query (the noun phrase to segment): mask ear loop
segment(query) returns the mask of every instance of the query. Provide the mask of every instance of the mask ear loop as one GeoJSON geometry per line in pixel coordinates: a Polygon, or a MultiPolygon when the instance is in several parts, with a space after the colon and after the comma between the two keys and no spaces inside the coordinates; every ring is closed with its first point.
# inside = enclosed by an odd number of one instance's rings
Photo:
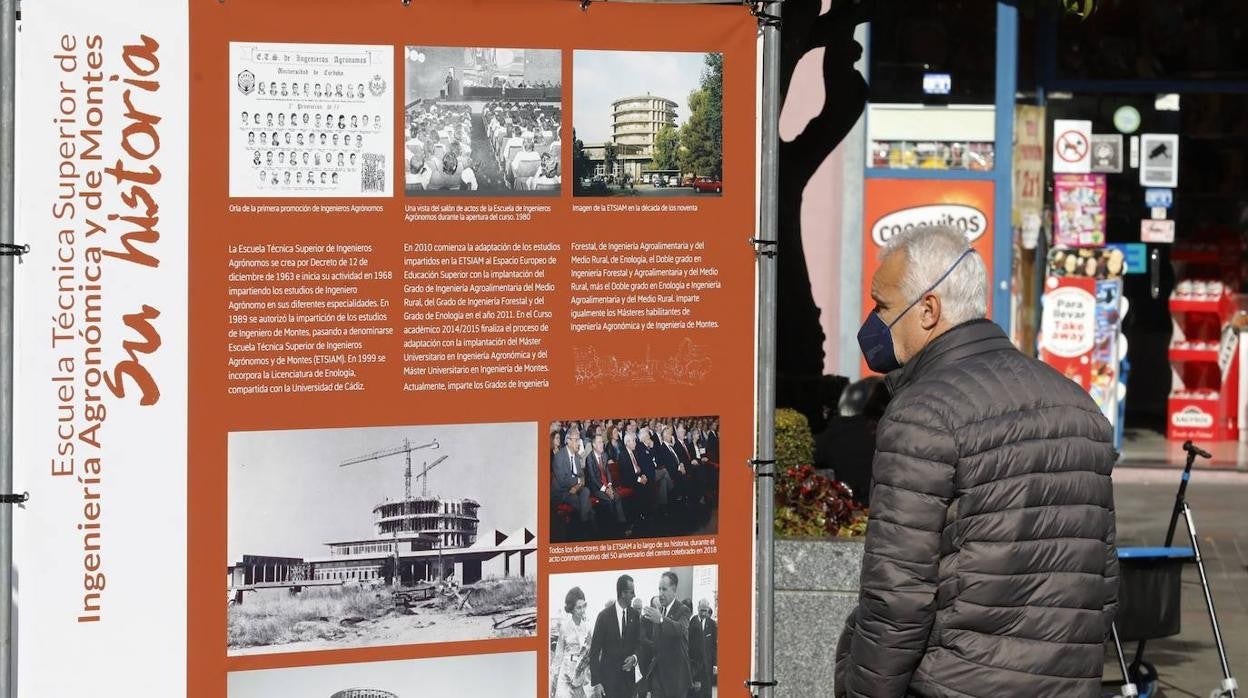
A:
{"type": "Polygon", "coordinates": [[[939,286],[957,267],[967,256],[974,252],[974,248],[968,248],[959,257],[933,284],[919,294],[892,322],[886,325],[890,330],[896,323],[926,295],[939,286]]]}

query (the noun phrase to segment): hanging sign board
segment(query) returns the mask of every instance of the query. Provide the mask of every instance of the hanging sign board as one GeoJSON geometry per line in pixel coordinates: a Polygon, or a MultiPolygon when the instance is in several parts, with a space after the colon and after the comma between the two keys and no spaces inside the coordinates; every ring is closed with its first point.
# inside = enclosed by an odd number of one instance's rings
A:
{"type": "Polygon", "coordinates": [[[1014,148],[1013,159],[1012,218],[1014,226],[1021,226],[1028,214],[1038,215],[1042,212],[1044,203],[1045,161],[1045,107],[1030,105],[1017,105],[1015,109],[1014,148]]]}
{"type": "Polygon", "coordinates": [[[1141,134],[1140,185],[1147,187],[1160,187],[1173,188],[1178,186],[1178,170],[1179,140],[1177,134],[1141,134]]]}
{"type": "Polygon", "coordinates": [[[757,20],[739,6],[567,2],[563,0],[479,0],[449,3],[132,0],[43,0],[23,8],[18,95],[19,229],[33,251],[17,269],[15,487],[32,498],[15,521],[17,680],[13,695],[36,698],[139,695],[163,698],[260,698],[264,696],[542,696],[590,693],[588,639],[625,624],[606,695],[633,695],[634,667],[619,668],[661,624],[683,638],[664,657],[682,678],[675,692],[743,685],[751,676],[754,476],[743,464],[754,451],[754,338],[755,251],[738,232],[756,226],[757,20]],[[663,124],[652,142],[614,138],[640,112],[663,124]]]}
{"type": "Polygon", "coordinates": [[[1054,173],[1069,173],[1082,174],[1091,172],[1092,156],[1092,122],[1085,120],[1058,120],[1053,121],[1053,145],[1052,160],[1054,173]]]}

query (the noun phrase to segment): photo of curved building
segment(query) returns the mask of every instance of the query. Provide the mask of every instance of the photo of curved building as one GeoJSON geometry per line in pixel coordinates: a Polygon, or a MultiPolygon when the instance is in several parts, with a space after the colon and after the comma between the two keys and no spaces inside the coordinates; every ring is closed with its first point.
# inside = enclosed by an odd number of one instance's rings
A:
{"type": "Polygon", "coordinates": [[[537,679],[537,658],[535,652],[506,652],[418,659],[321,665],[229,672],[226,698],[423,698],[431,696],[461,696],[475,698],[512,698],[518,695],[532,695],[537,679]]]}
{"type": "Polygon", "coordinates": [[[573,117],[574,129],[573,169],[576,177],[575,193],[579,196],[673,196],[722,193],[722,53],[699,53],[610,51],[574,51],[573,117]]]}
{"type": "Polygon", "coordinates": [[[533,423],[234,432],[229,439],[229,522],[227,575],[229,655],[530,636],[535,632],[536,514],[536,450],[533,423]]]}
{"type": "Polygon", "coordinates": [[[676,128],[677,122],[677,102],[666,98],[647,94],[623,98],[612,103],[612,132],[611,141],[626,154],[621,157],[627,161],[644,160],[649,161],[653,160],[655,140],[664,127],[676,128]]]}

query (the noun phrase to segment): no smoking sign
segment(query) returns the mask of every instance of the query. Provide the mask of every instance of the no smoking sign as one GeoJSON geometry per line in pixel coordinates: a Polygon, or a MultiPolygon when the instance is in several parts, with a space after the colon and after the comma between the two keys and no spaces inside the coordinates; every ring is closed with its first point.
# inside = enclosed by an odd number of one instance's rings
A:
{"type": "Polygon", "coordinates": [[[1053,144],[1053,172],[1058,173],[1089,173],[1091,169],[1091,135],[1092,125],[1090,121],[1082,120],[1055,120],[1053,126],[1054,139],[1053,144]]]}

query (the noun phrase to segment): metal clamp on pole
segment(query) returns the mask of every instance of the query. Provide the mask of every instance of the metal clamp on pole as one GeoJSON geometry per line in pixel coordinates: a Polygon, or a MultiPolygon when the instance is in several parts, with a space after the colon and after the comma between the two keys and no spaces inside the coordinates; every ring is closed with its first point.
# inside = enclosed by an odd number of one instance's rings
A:
{"type": "Polygon", "coordinates": [[[0,504],[13,505],[24,505],[30,498],[28,491],[21,494],[0,494],[0,504]]]}
{"type": "Polygon", "coordinates": [[[774,466],[777,461],[773,459],[761,459],[755,458],[747,461],[754,473],[756,478],[774,478],[775,474],[774,470],[765,472],[760,469],[764,466],[774,466]]]}
{"type": "Polygon", "coordinates": [[[774,688],[778,686],[778,682],[773,680],[769,681],[746,681],[745,685],[753,697],[757,698],[760,693],[754,689],[761,688],[774,688]]]}
{"type": "Polygon", "coordinates": [[[769,27],[774,27],[778,28],[782,26],[782,20],[779,15],[769,13],[764,10],[764,6],[770,3],[777,4],[783,0],[745,0],[744,4],[749,5],[751,15],[757,19],[760,30],[769,27]]]}
{"type": "Polygon", "coordinates": [[[20,264],[22,256],[30,253],[31,249],[30,245],[26,244],[0,243],[0,257],[17,257],[20,264]]]}
{"type": "Polygon", "coordinates": [[[775,258],[777,254],[778,241],[756,238],[750,238],[749,243],[755,247],[756,255],[771,258],[775,258]]]}

